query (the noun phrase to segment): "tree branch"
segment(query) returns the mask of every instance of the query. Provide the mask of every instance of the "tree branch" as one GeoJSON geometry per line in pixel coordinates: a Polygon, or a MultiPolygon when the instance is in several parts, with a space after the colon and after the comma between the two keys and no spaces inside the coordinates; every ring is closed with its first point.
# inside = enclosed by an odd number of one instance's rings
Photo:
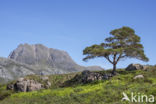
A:
{"type": "Polygon", "coordinates": [[[115,63],[117,64],[120,59],[122,56],[121,52],[115,63]]]}
{"type": "Polygon", "coordinates": [[[111,63],[113,64],[114,63],[110,60],[109,56],[104,57],[111,63]]]}

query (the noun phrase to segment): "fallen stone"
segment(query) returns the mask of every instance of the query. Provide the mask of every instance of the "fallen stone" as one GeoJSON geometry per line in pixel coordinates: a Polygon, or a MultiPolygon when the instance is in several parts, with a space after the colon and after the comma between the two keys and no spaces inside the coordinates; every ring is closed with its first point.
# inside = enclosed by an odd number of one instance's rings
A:
{"type": "Polygon", "coordinates": [[[138,75],[133,78],[134,79],[143,79],[145,77],[142,75],[138,75]]]}

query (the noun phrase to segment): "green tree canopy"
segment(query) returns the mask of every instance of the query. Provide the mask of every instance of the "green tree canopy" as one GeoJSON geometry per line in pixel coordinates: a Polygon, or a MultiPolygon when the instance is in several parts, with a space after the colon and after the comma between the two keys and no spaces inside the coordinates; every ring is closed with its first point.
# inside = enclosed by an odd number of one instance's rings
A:
{"type": "Polygon", "coordinates": [[[132,28],[128,27],[121,27],[123,28],[116,29],[111,31],[110,34],[111,36],[105,39],[105,42],[98,45],[96,44],[89,47],[87,47],[83,50],[83,54],[87,56],[83,59],[84,61],[90,59],[97,57],[103,57],[107,59],[112,65],[113,63],[113,72],[111,73],[115,74],[116,68],[116,66],[120,59],[127,58],[135,58],[144,61],[148,61],[149,59],[145,56],[144,52],[144,48],[142,44],[140,42],[140,37],[136,35],[134,30],[132,28]]]}

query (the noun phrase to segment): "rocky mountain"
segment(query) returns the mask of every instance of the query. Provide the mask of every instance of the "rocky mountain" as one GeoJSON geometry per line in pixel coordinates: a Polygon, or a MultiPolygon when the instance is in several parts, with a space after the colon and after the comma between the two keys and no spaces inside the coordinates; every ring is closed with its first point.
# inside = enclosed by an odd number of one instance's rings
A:
{"type": "Polygon", "coordinates": [[[76,64],[71,58],[68,54],[67,52],[55,49],[49,48],[46,47],[41,44],[30,45],[28,44],[20,44],[9,56],[8,58],[11,59],[15,60],[15,61],[29,65],[34,67],[38,70],[44,70],[42,71],[48,70],[52,70],[52,73],[61,73],[70,72],[81,71],[81,68],[78,67],[80,66],[76,64]]]}
{"type": "Polygon", "coordinates": [[[93,66],[87,67],[81,66],[75,63],[72,59],[68,54],[68,53],[64,51],[51,48],[49,48],[41,44],[36,44],[32,45],[26,44],[20,44],[16,49],[12,51],[8,57],[8,59],[6,58],[0,58],[0,78],[1,80],[5,79],[6,80],[10,80],[23,76],[31,74],[39,74],[43,75],[56,74],[60,74],[67,73],[76,72],[84,70],[103,70],[101,67],[97,66],[93,66]]]}

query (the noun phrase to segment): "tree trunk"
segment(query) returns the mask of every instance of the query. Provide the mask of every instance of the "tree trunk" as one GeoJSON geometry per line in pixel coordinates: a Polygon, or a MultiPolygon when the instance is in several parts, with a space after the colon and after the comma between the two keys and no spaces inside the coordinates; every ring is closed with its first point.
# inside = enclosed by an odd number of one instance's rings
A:
{"type": "Polygon", "coordinates": [[[116,73],[116,64],[113,64],[113,69],[112,74],[115,75],[116,73]]]}

